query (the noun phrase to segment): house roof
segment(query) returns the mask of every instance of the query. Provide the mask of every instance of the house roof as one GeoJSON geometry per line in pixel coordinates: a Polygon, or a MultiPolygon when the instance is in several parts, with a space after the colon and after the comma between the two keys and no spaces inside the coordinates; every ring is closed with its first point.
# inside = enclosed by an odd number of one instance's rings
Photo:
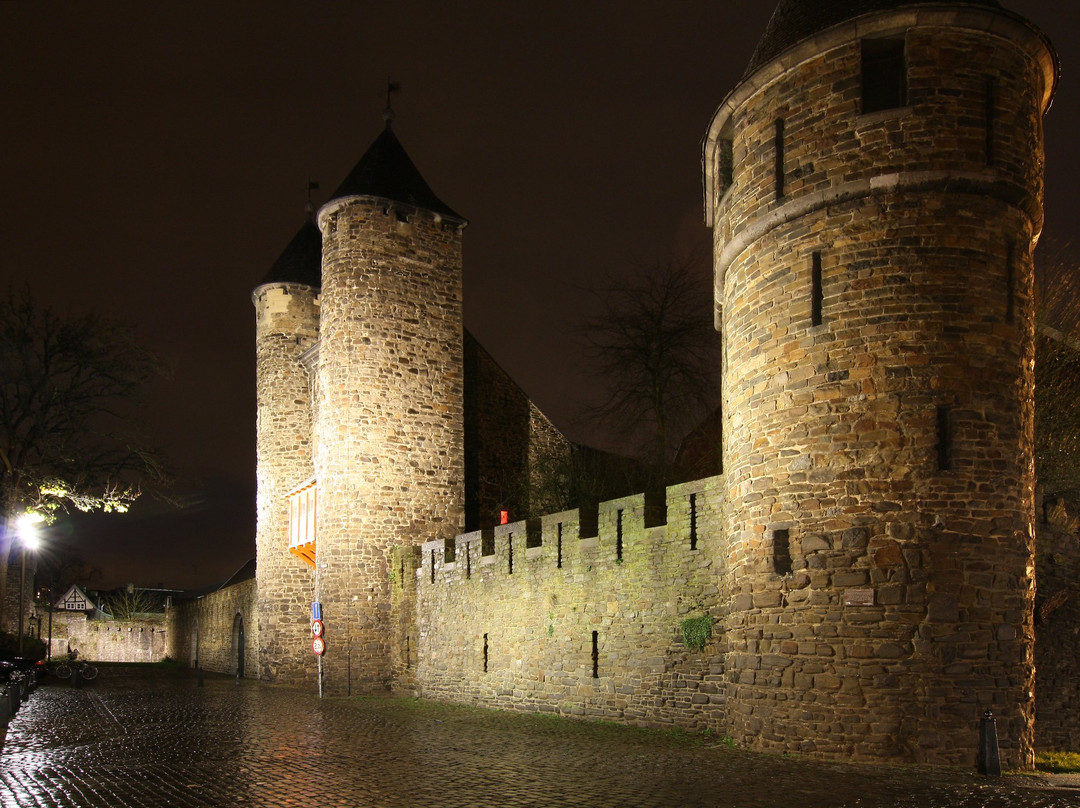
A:
{"type": "Polygon", "coordinates": [[[456,213],[438,198],[427,184],[392,130],[388,119],[387,125],[331,197],[331,200],[352,196],[373,196],[404,204],[463,221],[463,217],[456,213]]]}
{"type": "Polygon", "coordinates": [[[92,599],[83,588],[76,584],[74,584],[53,604],[53,608],[62,611],[94,611],[97,607],[92,599]]]}
{"type": "Polygon", "coordinates": [[[894,10],[905,7],[942,5],[955,6],[980,6],[998,9],[1002,8],[998,0],[955,0],[951,2],[919,2],[915,0],[780,0],[752,57],[744,78],[794,45],[831,27],[869,13],[894,10]]]}

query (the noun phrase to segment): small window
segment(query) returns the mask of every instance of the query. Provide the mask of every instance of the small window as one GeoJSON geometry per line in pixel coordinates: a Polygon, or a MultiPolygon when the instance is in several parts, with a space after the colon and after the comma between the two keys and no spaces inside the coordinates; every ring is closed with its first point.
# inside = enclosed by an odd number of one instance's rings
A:
{"type": "Polygon", "coordinates": [[[862,40],[861,45],[862,67],[862,113],[868,113],[902,107],[907,104],[907,71],[904,39],[879,38],[862,40]]]}
{"type": "Polygon", "coordinates": [[[733,182],[734,170],[733,141],[730,139],[724,139],[718,142],[717,155],[718,172],[719,173],[720,197],[733,182]]]}
{"type": "Polygon", "coordinates": [[[783,119],[778,119],[775,121],[774,144],[774,150],[775,164],[774,168],[775,180],[775,197],[778,202],[784,197],[785,191],[785,143],[784,139],[785,127],[785,123],[783,119]]]}
{"type": "Polygon", "coordinates": [[[793,570],[793,566],[790,548],[790,534],[788,529],[777,529],[773,531],[773,565],[775,573],[782,576],[790,574],[793,570]]]}
{"type": "Polygon", "coordinates": [[[822,271],[822,259],[821,252],[815,251],[812,256],[811,291],[811,326],[820,326],[822,323],[823,292],[822,271]]]}
{"type": "Polygon", "coordinates": [[[1014,242],[1010,241],[1007,246],[1005,287],[1006,301],[1005,312],[1006,322],[1011,323],[1015,323],[1015,274],[1016,250],[1014,242]]]}
{"type": "Polygon", "coordinates": [[[940,405],[937,409],[937,465],[939,471],[949,471],[952,467],[952,434],[953,426],[950,406],[940,405]]]}

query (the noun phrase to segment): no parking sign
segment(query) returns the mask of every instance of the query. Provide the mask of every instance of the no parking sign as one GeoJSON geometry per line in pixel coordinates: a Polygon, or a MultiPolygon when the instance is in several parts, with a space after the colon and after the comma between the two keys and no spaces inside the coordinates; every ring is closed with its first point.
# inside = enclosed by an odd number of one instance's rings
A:
{"type": "Polygon", "coordinates": [[[312,649],[315,654],[320,656],[324,653],[326,646],[325,640],[323,636],[324,632],[324,625],[322,621],[321,602],[312,602],[312,620],[311,629],[313,638],[312,645],[312,649]]]}

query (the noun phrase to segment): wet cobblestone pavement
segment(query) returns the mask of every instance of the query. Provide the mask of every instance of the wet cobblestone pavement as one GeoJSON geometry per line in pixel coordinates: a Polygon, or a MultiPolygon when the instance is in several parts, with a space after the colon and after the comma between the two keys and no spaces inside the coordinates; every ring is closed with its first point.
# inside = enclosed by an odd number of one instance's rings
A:
{"type": "Polygon", "coordinates": [[[64,685],[39,687],[11,722],[0,755],[0,807],[5,808],[73,807],[190,808],[249,806],[499,808],[580,806],[584,808],[797,806],[803,808],[854,806],[1080,808],[1080,791],[1061,778],[1018,776],[990,779],[952,770],[819,763],[797,758],[751,754],[711,740],[610,725],[446,706],[411,700],[319,700],[310,694],[207,674],[203,688],[189,672],[105,670],[97,681],[77,690],[64,685]]]}

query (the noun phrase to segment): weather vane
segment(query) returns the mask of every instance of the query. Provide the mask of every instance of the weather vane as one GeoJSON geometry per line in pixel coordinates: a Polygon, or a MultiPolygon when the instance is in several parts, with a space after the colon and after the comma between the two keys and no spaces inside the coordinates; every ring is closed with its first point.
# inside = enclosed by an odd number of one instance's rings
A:
{"type": "Polygon", "coordinates": [[[313,219],[314,211],[314,206],[312,200],[312,191],[319,189],[319,183],[317,180],[313,180],[309,177],[308,181],[307,202],[304,208],[309,219],[313,219]]]}
{"type": "Polygon", "coordinates": [[[401,84],[389,78],[387,80],[387,90],[386,95],[387,97],[386,106],[383,113],[383,118],[389,128],[394,118],[394,113],[392,107],[392,94],[401,92],[401,84]]]}

